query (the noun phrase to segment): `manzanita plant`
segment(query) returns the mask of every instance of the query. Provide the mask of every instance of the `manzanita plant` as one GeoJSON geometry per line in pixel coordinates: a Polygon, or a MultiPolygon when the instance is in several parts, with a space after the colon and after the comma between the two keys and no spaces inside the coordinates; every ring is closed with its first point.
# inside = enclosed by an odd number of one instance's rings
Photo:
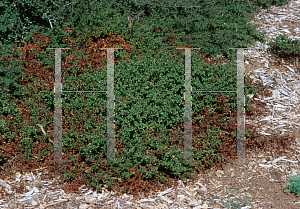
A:
{"type": "MultiPolygon", "coordinates": [[[[105,48],[108,42],[103,40],[113,34],[119,35],[111,39],[110,48],[120,45],[125,49],[115,51],[115,59],[119,62],[114,67],[115,106],[114,111],[115,122],[116,159],[124,162],[103,163],[96,160],[105,160],[107,153],[107,120],[107,99],[105,93],[62,93],[63,138],[63,152],[69,156],[73,166],[61,170],[69,180],[76,180],[79,174],[89,184],[99,190],[105,185],[112,186],[115,182],[125,180],[131,183],[140,173],[142,178],[153,182],[158,181],[165,182],[169,177],[184,179],[192,176],[194,171],[225,159],[220,156],[223,144],[221,130],[213,126],[218,122],[217,115],[223,115],[222,123],[230,125],[227,115],[236,109],[236,94],[224,93],[227,97],[220,101],[215,94],[199,92],[192,95],[193,126],[201,130],[193,138],[193,158],[201,163],[179,162],[184,159],[183,146],[183,131],[175,131],[173,127],[183,127],[185,101],[184,97],[185,87],[185,52],[174,48],[201,48],[192,50],[192,90],[235,91],[237,87],[236,51],[228,48],[246,46],[258,40],[264,41],[263,33],[257,32],[254,26],[245,23],[264,2],[249,0],[253,5],[252,11],[247,4],[219,1],[212,5],[210,1],[206,1],[206,10],[196,10],[191,7],[164,7],[169,4],[163,0],[161,4],[139,4],[134,1],[123,0],[103,1],[78,1],[67,4],[62,1],[54,1],[58,7],[48,2],[48,7],[43,7],[40,1],[32,2],[25,0],[19,0],[12,4],[4,3],[0,5],[0,25],[3,29],[2,34],[6,39],[1,46],[0,65],[6,71],[0,72],[1,88],[4,93],[0,95],[1,114],[0,126],[1,146],[14,140],[10,125],[15,131],[15,135],[20,138],[21,156],[28,160],[35,157],[40,162],[55,149],[52,143],[40,149],[37,156],[31,156],[36,144],[48,143],[48,138],[53,138],[54,104],[54,70],[55,64],[54,50],[44,50],[48,48],[71,48],[62,52],[62,65],[69,67],[62,70],[63,90],[107,90],[107,68],[100,63],[107,63],[103,56],[87,61],[99,47],[105,48]],[[215,57],[219,54],[223,54],[227,64],[213,64],[205,57],[215,57]],[[13,48],[12,42],[24,37],[19,49],[13,48]],[[21,9],[28,10],[27,18],[19,14],[21,9]],[[132,20],[131,28],[127,24],[128,13],[132,20]],[[28,17],[39,16],[39,21],[35,22],[28,17]],[[41,124],[46,134],[37,128],[36,124],[41,124]],[[33,59],[26,63],[19,61],[29,57],[33,59]],[[131,44],[119,44],[119,38],[131,44]],[[4,26],[3,21],[8,19],[12,22],[4,26]],[[14,102],[18,98],[18,108],[14,102]],[[11,31],[16,25],[15,34],[11,31]],[[229,109],[221,108],[227,104],[229,109]],[[26,113],[27,118],[20,117],[26,113]],[[35,6],[37,11],[31,11],[35,6]],[[171,41],[176,40],[176,44],[171,41]]],[[[257,93],[258,89],[245,81],[245,95],[257,93]]],[[[246,113],[251,111],[250,100],[247,96],[246,103],[246,113]]],[[[235,136],[230,136],[231,141],[235,142],[235,136]]],[[[296,52],[296,48],[292,47],[290,52],[296,52]]],[[[271,4],[275,1],[263,1],[271,4]]],[[[222,60],[215,58],[216,63],[222,60]]],[[[292,42],[295,47],[299,43],[292,42]]],[[[246,136],[251,136],[248,130],[246,136]]]]}

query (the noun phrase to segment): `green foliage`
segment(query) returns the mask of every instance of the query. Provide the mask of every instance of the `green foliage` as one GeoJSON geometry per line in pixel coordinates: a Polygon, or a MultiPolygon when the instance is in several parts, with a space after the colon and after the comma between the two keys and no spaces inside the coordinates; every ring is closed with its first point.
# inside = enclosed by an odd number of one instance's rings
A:
{"type": "Polygon", "coordinates": [[[46,156],[48,155],[48,151],[47,150],[43,150],[42,153],[38,154],[38,156],[37,161],[41,161],[41,159],[43,155],[46,156]]]}
{"type": "Polygon", "coordinates": [[[255,4],[256,5],[258,6],[256,7],[262,7],[264,9],[268,8],[273,5],[279,6],[283,6],[283,5],[287,4],[288,0],[250,0],[250,2],[255,4]]]}
{"type": "MultiPolygon", "coordinates": [[[[242,197],[244,198],[239,197],[236,199],[225,201],[227,202],[221,201],[222,204],[223,202],[223,206],[227,208],[241,209],[241,208],[246,206],[252,201],[250,200],[246,200],[250,197],[247,196],[242,197]]],[[[230,186],[229,190],[226,190],[228,191],[224,193],[224,195],[228,195],[229,191],[230,189],[231,191],[232,186],[230,186]]],[[[231,193],[230,196],[234,196],[235,195],[231,193]]],[[[238,191],[234,191],[234,193],[238,193],[238,191]]]]}
{"type": "MultiPolygon", "coordinates": [[[[13,94],[15,96],[19,96],[21,92],[23,92],[22,88],[19,84],[19,78],[24,77],[26,77],[26,74],[20,70],[22,65],[22,61],[13,61],[10,54],[11,50],[11,45],[7,45],[9,46],[1,46],[1,60],[0,64],[1,68],[0,73],[0,86],[2,91],[3,89],[7,93],[13,94]],[[9,58],[6,62],[2,61],[5,56],[8,56],[9,58]]],[[[14,114],[14,112],[10,112],[13,110],[9,110],[12,108],[5,106],[7,107],[2,107],[6,109],[4,114],[14,114]]],[[[7,95],[2,93],[0,97],[4,99],[5,97],[7,100],[7,95]]],[[[5,105],[3,100],[0,100],[1,106],[5,105]]]]}
{"type": "MultiPolygon", "coordinates": [[[[64,167],[64,169],[60,168],[60,171],[64,173],[65,173],[64,177],[72,181],[74,179],[75,175],[71,173],[68,173],[64,167]]],[[[75,171],[76,173],[76,168],[75,171]]]]}
{"type": "MultiPolygon", "coordinates": [[[[132,0],[93,1],[79,0],[73,2],[51,1],[46,3],[41,1],[18,0],[13,3],[3,3],[0,7],[0,33],[3,39],[0,63],[2,69],[7,70],[0,73],[2,91],[7,92],[0,95],[1,117],[13,117],[21,124],[18,135],[22,138],[20,148],[24,150],[26,159],[31,159],[33,143],[42,139],[42,133],[36,128],[36,124],[42,124],[45,130],[53,124],[53,116],[49,117],[54,107],[53,91],[47,91],[45,83],[41,77],[37,79],[28,78],[22,70],[24,63],[10,60],[3,62],[3,56],[10,55],[13,42],[22,45],[18,40],[22,38],[27,42],[37,30],[48,37],[51,41],[47,48],[70,47],[70,53],[75,56],[74,66],[78,64],[84,57],[82,49],[74,52],[70,46],[62,42],[65,37],[78,36],[79,31],[83,36],[76,41],[83,48],[89,45],[82,40],[91,35],[95,39],[107,37],[109,33],[118,34],[131,44],[132,50],[139,49],[143,57],[121,50],[115,51],[115,58],[128,57],[129,61],[119,61],[115,68],[115,125],[121,127],[115,137],[124,147],[123,153],[116,155],[125,163],[110,163],[110,171],[103,172],[104,163],[94,164],[93,168],[75,167],[73,171],[61,170],[67,179],[73,180],[79,169],[84,169],[83,179],[99,190],[104,184],[111,186],[117,178],[131,179],[138,170],[144,178],[162,182],[167,178],[158,172],[160,171],[173,177],[184,179],[191,176],[196,167],[186,162],[176,162],[184,157],[182,150],[175,145],[168,142],[171,137],[170,131],[180,123],[183,123],[184,103],[185,55],[182,50],[174,57],[169,52],[176,52],[175,47],[167,47],[167,37],[177,37],[175,45],[186,47],[186,42],[178,38],[191,38],[189,45],[202,50],[203,54],[198,55],[199,50],[192,50],[192,84],[194,89],[216,91],[221,90],[236,91],[236,51],[229,48],[248,46],[258,40],[264,42],[264,34],[255,30],[255,26],[246,23],[261,6],[267,6],[280,1],[250,1],[253,7],[248,7],[248,2],[240,3],[224,1],[198,1],[204,8],[198,9],[190,7],[164,7],[170,4],[165,1],[152,4],[136,2],[132,0]],[[23,123],[14,100],[18,96],[31,115],[28,124],[23,123]],[[227,64],[214,66],[203,61],[200,56],[213,57],[218,54],[224,55],[227,64]],[[32,85],[21,87],[18,82],[21,77],[33,81],[32,85]],[[132,26],[128,27],[128,12],[133,20],[132,26]],[[71,26],[73,32],[67,35],[65,26],[71,26]],[[41,117],[42,108],[39,103],[44,103],[44,116],[41,117]],[[153,139],[149,136],[159,132],[159,137],[153,139]],[[135,35],[141,40],[137,42],[135,35]],[[8,19],[10,24],[4,23],[8,19]]],[[[62,133],[63,148],[65,152],[75,149],[75,154],[70,157],[74,166],[79,155],[82,162],[89,164],[95,159],[105,159],[107,151],[106,126],[107,99],[105,93],[64,93],[62,97],[63,121],[69,129],[62,133]]],[[[70,67],[64,77],[63,90],[106,90],[107,69],[94,70],[89,66],[84,69],[85,74],[80,73],[81,67],[70,67]]],[[[193,150],[193,158],[209,165],[221,157],[214,150],[222,145],[219,139],[220,130],[214,127],[206,129],[210,137],[199,136],[197,140],[207,144],[201,151],[193,150]]],[[[196,93],[192,95],[193,113],[197,114],[205,108],[209,110],[216,106],[217,99],[214,94],[196,93]]],[[[30,52],[36,56],[37,61],[43,63],[47,68],[54,69],[54,57],[48,49],[38,55],[36,51],[30,52]]],[[[0,134],[6,142],[13,140],[9,121],[3,121],[3,127],[0,123],[0,134]]],[[[236,94],[227,92],[226,102],[231,110],[236,109],[236,94]]],[[[257,88],[245,82],[246,95],[257,93],[257,88]]],[[[38,157],[38,161],[54,149],[50,143],[50,150],[43,150],[38,157]]],[[[247,103],[250,99],[246,98],[246,111],[252,111],[247,103]]],[[[201,116],[200,118],[194,118],[193,122],[205,120],[201,116]]],[[[17,57],[21,54],[16,51],[13,56],[17,57]]],[[[62,62],[67,58],[62,52],[62,62]]],[[[245,136],[251,136],[249,129],[245,136]]],[[[53,79],[48,72],[48,79],[53,79]]],[[[290,52],[296,52],[293,47],[290,52]]]]}
{"type": "Polygon", "coordinates": [[[247,130],[245,134],[246,137],[251,137],[252,136],[251,131],[252,133],[252,129],[247,129],[247,130]]]}
{"type": "Polygon", "coordinates": [[[285,192],[291,192],[296,193],[297,197],[298,196],[300,195],[300,176],[298,175],[294,176],[290,176],[289,181],[289,183],[288,184],[284,183],[287,188],[289,189],[285,190],[285,192]]]}
{"type": "Polygon", "coordinates": [[[38,1],[33,2],[29,0],[16,0],[6,2],[8,1],[3,2],[0,6],[0,31],[1,37],[3,44],[15,42],[17,46],[21,46],[20,39],[26,40],[34,34],[33,32],[41,28],[46,28],[50,27],[48,18],[55,14],[51,12],[47,14],[47,10],[59,12],[58,8],[61,1],[55,0],[50,2],[38,1]]]}
{"type": "Polygon", "coordinates": [[[292,40],[287,37],[283,35],[279,35],[281,36],[277,37],[270,42],[269,43],[268,45],[272,46],[271,47],[270,51],[274,51],[275,53],[275,55],[273,55],[277,58],[279,57],[290,56],[288,57],[300,56],[300,41],[296,39],[294,40],[292,40]]]}
{"type": "Polygon", "coordinates": [[[217,132],[218,133],[220,133],[220,131],[218,128],[216,131],[214,127],[211,131],[211,129],[208,129],[208,133],[209,137],[207,139],[203,138],[200,134],[199,138],[199,142],[203,141],[201,140],[206,140],[206,145],[202,150],[200,153],[195,154],[195,158],[198,160],[203,161],[203,163],[208,161],[207,160],[206,157],[204,157],[207,153],[213,158],[209,160],[207,164],[209,165],[213,163],[214,159],[221,158],[215,152],[214,148],[218,146],[220,147],[222,145],[221,142],[216,136],[218,136],[217,132]]]}

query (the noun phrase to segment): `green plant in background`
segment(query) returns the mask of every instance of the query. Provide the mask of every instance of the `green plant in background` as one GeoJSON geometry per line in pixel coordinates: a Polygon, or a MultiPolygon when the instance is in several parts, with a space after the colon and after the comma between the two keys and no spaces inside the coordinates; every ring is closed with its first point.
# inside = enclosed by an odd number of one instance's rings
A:
{"type": "Polygon", "coordinates": [[[47,150],[43,150],[42,153],[38,154],[38,156],[37,161],[41,161],[41,160],[44,154],[44,156],[47,156],[48,155],[48,151],[47,150]]]}
{"type": "MultiPolygon", "coordinates": [[[[252,201],[247,199],[250,197],[246,196],[245,195],[242,199],[240,196],[238,198],[231,200],[225,201],[227,202],[221,201],[222,204],[223,202],[223,206],[229,209],[230,208],[236,209],[240,209],[245,206],[250,205],[248,204],[252,201]]],[[[230,186],[230,187],[224,194],[224,195],[228,195],[230,190],[231,190],[232,186],[230,186]]],[[[234,195],[239,191],[233,191],[235,194],[230,193],[230,196],[236,196],[234,195]]]]}
{"type": "MultiPolygon", "coordinates": [[[[245,136],[247,137],[251,137],[252,136],[251,131],[252,133],[252,129],[247,129],[246,133],[245,131],[245,136]]],[[[253,135],[256,136],[256,135],[257,134],[253,135]]]]}
{"type": "Polygon", "coordinates": [[[274,39],[274,38],[267,44],[271,46],[268,50],[270,51],[274,51],[275,53],[275,55],[274,55],[276,58],[281,57],[287,56],[289,57],[300,56],[300,41],[296,39],[294,40],[292,40],[287,37],[283,35],[279,35],[279,36],[274,39]]]}
{"type": "Polygon", "coordinates": [[[258,7],[262,7],[264,9],[271,7],[272,5],[281,6],[286,5],[289,0],[250,0],[248,1],[252,3],[250,4],[254,3],[253,4],[258,7]]]}
{"type": "Polygon", "coordinates": [[[288,189],[283,192],[291,192],[296,193],[297,197],[298,196],[300,195],[300,176],[298,175],[294,176],[289,176],[289,180],[288,184],[284,183],[285,185],[288,189]]]}

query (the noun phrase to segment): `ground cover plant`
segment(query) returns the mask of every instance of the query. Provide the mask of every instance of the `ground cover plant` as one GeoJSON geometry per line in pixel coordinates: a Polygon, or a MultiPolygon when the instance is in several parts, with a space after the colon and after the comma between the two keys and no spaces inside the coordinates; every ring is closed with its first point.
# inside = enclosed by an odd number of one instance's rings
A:
{"type": "MultiPolygon", "coordinates": [[[[202,50],[192,50],[192,82],[193,90],[204,89],[214,91],[221,90],[236,91],[236,50],[230,50],[231,47],[243,47],[253,44],[254,40],[264,41],[264,34],[257,32],[254,27],[245,23],[260,7],[280,2],[266,1],[265,5],[260,1],[247,1],[238,5],[234,2],[222,1],[215,2],[199,1],[203,7],[203,11],[177,7],[166,9],[167,2],[148,4],[137,3],[133,1],[104,1],[97,5],[95,1],[62,2],[53,1],[62,7],[49,3],[48,9],[42,7],[40,1],[33,5],[25,1],[15,1],[16,5],[2,5],[1,20],[13,15],[14,24],[34,27],[23,35],[19,26],[14,36],[9,28],[3,36],[7,39],[1,44],[1,85],[2,91],[0,103],[2,107],[0,130],[1,135],[2,163],[8,166],[11,159],[21,155],[20,161],[12,162],[24,172],[33,168],[51,165],[52,173],[62,173],[68,183],[64,189],[70,192],[77,192],[82,183],[89,185],[99,190],[103,187],[137,195],[143,191],[146,195],[151,190],[162,189],[174,183],[174,179],[195,178],[196,173],[213,166],[222,166],[227,160],[236,158],[236,94],[230,93],[219,94],[197,93],[192,94],[193,108],[193,157],[202,163],[175,162],[183,159],[184,141],[183,137],[184,95],[184,51],[176,48],[193,47],[202,50]],[[120,163],[98,163],[106,158],[106,93],[62,93],[63,143],[63,159],[68,159],[73,162],[60,165],[44,162],[53,159],[53,144],[48,140],[53,140],[54,120],[54,50],[45,50],[56,47],[65,48],[69,46],[70,50],[62,50],[62,76],[63,90],[106,90],[106,51],[98,48],[124,48],[115,52],[115,121],[116,159],[125,161],[120,163]],[[33,22],[13,11],[24,9],[26,6],[31,13],[26,16],[42,16],[40,22],[33,22]],[[50,22],[50,17],[55,14],[58,21],[50,22]],[[41,124],[45,131],[45,136],[36,124],[41,124]],[[21,36],[25,37],[21,42],[15,41],[21,36]],[[32,7],[37,7],[39,13],[33,12],[32,7]],[[217,14],[210,11],[217,10],[217,14]]],[[[263,140],[252,126],[246,126],[246,150],[268,148],[273,143],[277,143],[279,148],[287,149],[292,137],[263,140]]],[[[256,94],[260,91],[267,92],[266,87],[258,83],[253,84],[252,79],[245,77],[245,95],[256,94]]],[[[246,114],[253,114],[250,98],[246,97],[246,114]]]]}
{"type": "Polygon", "coordinates": [[[297,57],[299,58],[300,54],[300,44],[299,40],[295,39],[296,40],[292,40],[285,36],[281,35],[277,37],[272,39],[272,41],[267,44],[270,46],[269,50],[273,52],[274,52],[274,57],[279,58],[277,57],[284,58],[289,58],[289,59],[297,57]]]}

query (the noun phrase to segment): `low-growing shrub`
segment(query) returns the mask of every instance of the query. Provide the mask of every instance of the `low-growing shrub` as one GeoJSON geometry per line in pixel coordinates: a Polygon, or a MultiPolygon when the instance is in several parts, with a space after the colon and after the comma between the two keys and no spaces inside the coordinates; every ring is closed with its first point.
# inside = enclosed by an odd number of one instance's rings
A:
{"type": "MultiPolygon", "coordinates": [[[[89,4],[79,1],[65,8],[62,1],[57,2],[59,8],[41,7],[42,3],[37,3],[38,10],[33,12],[27,2],[18,0],[15,5],[1,4],[0,18],[13,20],[12,25],[4,26],[3,20],[0,24],[6,30],[1,34],[7,39],[2,45],[4,49],[1,53],[1,67],[8,71],[0,72],[2,90],[6,93],[0,95],[1,115],[4,126],[0,127],[1,146],[16,139],[22,151],[21,155],[26,161],[35,158],[42,163],[55,149],[48,139],[53,138],[54,103],[54,51],[46,48],[70,47],[70,50],[62,51],[62,81],[64,90],[97,90],[106,91],[107,75],[105,53],[100,53],[93,57],[99,48],[114,48],[120,45],[124,50],[115,50],[114,82],[115,92],[115,131],[116,159],[124,162],[97,162],[107,157],[106,136],[107,126],[107,99],[105,93],[62,93],[62,136],[64,157],[72,160],[72,164],[61,170],[70,181],[75,181],[80,177],[87,183],[100,190],[104,184],[110,187],[119,182],[136,194],[135,184],[139,184],[138,190],[149,189],[153,182],[166,182],[173,178],[185,179],[193,176],[194,172],[224,162],[224,149],[235,143],[235,135],[225,136],[221,134],[219,119],[223,116],[222,121],[231,134],[236,128],[236,123],[229,119],[236,109],[236,93],[224,93],[227,97],[209,93],[193,93],[193,159],[199,163],[177,162],[184,159],[184,140],[183,133],[185,78],[185,51],[174,49],[188,47],[202,50],[192,50],[192,85],[194,90],[218,91],[222,90],[233,91],[237,89],[236,68],[236,50],[228,50],[232,47],[247,46],[257,40],[264,41],[263,34],[255,30],[253,25],[246,24],[252,13],[257,10],[257,4],[251,9],[246,4],[224,1],[213,2],[207,1],[203,10],[193,10],[193,8],[165,8],[168,3],[139,5],[134,1],[114,1],[89,4]],[[29,13],[42,16],[38,25],[34,24],[30,19],[18,18],[18,10],[27,6],[29,13]],[[33,32],[26,28],[30,23],[34,29],[40,29],[33,37],[20,32],[23,26],[25,32],[33,32]],[[128,28],[127,18],[128,12],[136,14],[132,26],[128,28]],[[25,40],[17,50],[11,43],[24,36],[25,40]],[[47,26],[50,16],[55,14],[57,18],[51,29],[47,26]],[[44,135],[35,125],[40,123],[48,134],[44,135]],[[222,59],[210,60],[218,54],[224,55],[222,59]],[[9,34],[15,25],[17,34],[9,34]],[[225,58],[226,64],[215,64],[225,58]],[[21,124],[19,129],[13,124],[21,124]],[[5,14],[2,9],[9,8],[5,14]],[[40,145],[38,151],[35,145],[40,145]],[[12,127],[16,133],[12,134],[12,127]]],[[[249,77],[245,77],[245,95],[257,94],[258,88],[247,82],[249,77]]],[[[251,112],[250,98],[246,98],[246,113],[251,112]]],[[[236,154],[234,148],[226,151],[228,159],[236,154]]],[[[251,130],[246,132],[246,137],[251,137],[251,130]]],[[[275,1],[263,1],[271,4],[275,1]]]]}
{"type": "Polygon", "coordinates": [[[273,39],[267,44],[271,47],[267,50],[272,51],[274,51],[275,55],[274,55],[276,58],[281,57],[289,57],[291,58],[297,56],[299,57],[300,55],[300,41],[296,39],[294,40],[292,40],[287,37],[283,35],[280,35],[274,39],[273,39]]]}
{"type": "Polygon", "coordinates": [[[296,194],[298,197],[300,194],[300,176],[298,175],[294,176],[291,176],[290,175],[288,184],[284,183],[285,185],[288,189],[284,191],[287,192],[292,192],[296,194]]]}

